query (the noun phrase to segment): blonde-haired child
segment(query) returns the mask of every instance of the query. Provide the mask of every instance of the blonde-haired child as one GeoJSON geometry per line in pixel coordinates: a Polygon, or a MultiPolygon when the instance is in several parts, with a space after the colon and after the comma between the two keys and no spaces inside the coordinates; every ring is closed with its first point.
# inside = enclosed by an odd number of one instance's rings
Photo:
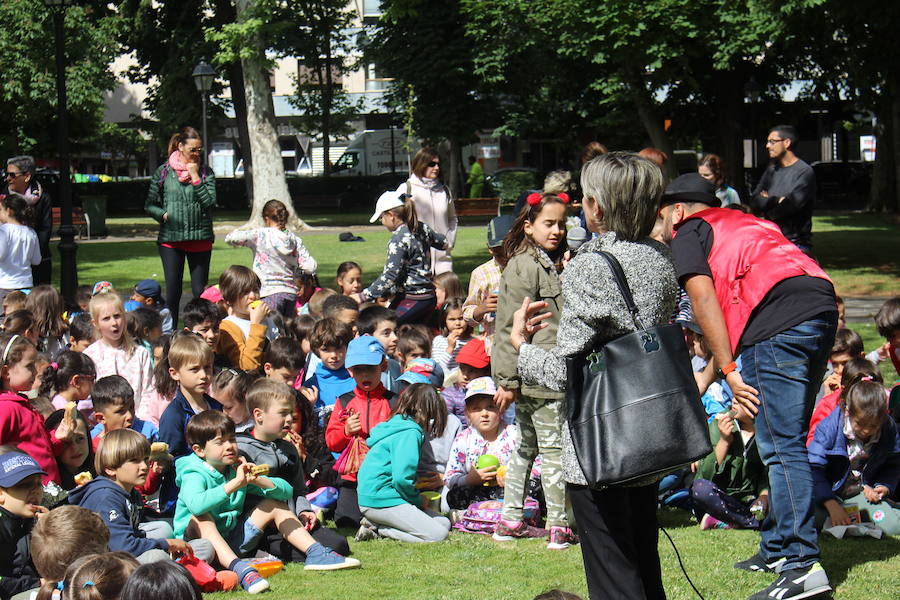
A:
{"type": "Polygon", "coordinates": [[[212,559],[212,547],[202,542],[190,544],[175,538],[171,527],[165,521],[141,522],[144,501],[137,488],[145,484],[149,473],[150,442],[137,431],[125,428],[111,431],[104,437],[97,451],[95,462],[97,477],[69,494],[69,502],[90,510],[99,515],[109,529],[110,537],[108,546],[110,550],[126,552],[136,557],[141,564],[169,559],[171,554],[196,552],[202,560],[212,559]]]}
{"type": "Polygon", "coordinates": [[[131,386],[134,392],[136,416],[145,420],[149,419],[148,411],[155,396],[155,388],[153,382],[151,354],[144,348],[135,344],[127,330],[124,307],[121,298],[115,293],[100,293],[91,299],[89,306],[93,324],[99,339],[85,349],[84,353],[94,361],[97,377],[101,378],[110,375],[119,375],[125,378],[131,386]]]}

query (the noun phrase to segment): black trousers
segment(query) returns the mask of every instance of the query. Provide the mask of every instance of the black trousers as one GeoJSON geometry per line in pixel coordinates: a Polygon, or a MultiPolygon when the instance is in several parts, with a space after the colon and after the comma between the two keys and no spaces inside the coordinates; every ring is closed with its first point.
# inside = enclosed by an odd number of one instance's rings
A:
{"type": "Polygon", "coordinates": [[[334,521],[336,526],[342,528],[359,528],[362,515],[359,509],[357,489],[357,483],[343,480],[339,488],[339,495],[335,506],[334,521]]]}
{"type": "Polygon", "coordinates": [[[187,260],[190,274],[192,294],[195,298],[200,296],[206,288],[209,276],[211,251],[201,252],[188,252],[159,245],[158,247],[163,268],[165,283],[166,303],[171,313],[173,326],[177,330],[180,307],[185,260],[187,260]]]}
{"type": "Polygon", "coordinates": [[[32,266],[33,286],[43,285],[50,285],[52,282],[52,260],[49,258],[44,258],[40,264],[32,266]]]}
{"type": "Polygon", "coordinates": [[[630,488],[616,487],[600,490],[569,484],[567,488],[578,527],[590,600],[665,600],[658,552],[657,485],[630,488]]]}

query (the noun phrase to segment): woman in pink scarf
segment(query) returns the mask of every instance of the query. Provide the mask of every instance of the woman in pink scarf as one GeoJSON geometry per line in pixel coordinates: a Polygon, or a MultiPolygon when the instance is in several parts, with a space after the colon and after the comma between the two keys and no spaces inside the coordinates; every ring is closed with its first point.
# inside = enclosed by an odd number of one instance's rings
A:
{"type": "Polygon", "coordinates": [[[145,209],[160,225],[158,245],[165,278],[166,302],[171,312],[173,324],[177,326],[185,260],[190,271],[192,292],[195,298],[203,293],[208,281],[211,253],[214,238],[211,211],[216,202],[215,181],[212,171],[202,164],[203,152],[201,136],[194,128],[186,127],[171,137],[168,148],[169,158],[156,171],[151,180],[145,209]]]}

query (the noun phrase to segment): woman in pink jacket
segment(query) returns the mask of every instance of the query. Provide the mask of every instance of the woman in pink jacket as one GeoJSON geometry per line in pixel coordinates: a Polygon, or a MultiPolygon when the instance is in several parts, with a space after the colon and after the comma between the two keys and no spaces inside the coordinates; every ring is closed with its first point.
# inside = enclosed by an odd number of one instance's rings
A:
{"type": "Polygon", "coordinates": [[[435,276],[445,272],[452,271],[452,258],[450,253],[455,244],[457,228],[457,218],[452,196],[448,188],[438,179],[440,175],[440,158],[434,149],[425,147],[419,150],[412,161],[412,172],[408,180],[398,188],[399,192],[412,195],[418,220],[425,223],[435,231],[445,236],[449,245],[448,250],[431,249],[432,269],[435,276]]]}

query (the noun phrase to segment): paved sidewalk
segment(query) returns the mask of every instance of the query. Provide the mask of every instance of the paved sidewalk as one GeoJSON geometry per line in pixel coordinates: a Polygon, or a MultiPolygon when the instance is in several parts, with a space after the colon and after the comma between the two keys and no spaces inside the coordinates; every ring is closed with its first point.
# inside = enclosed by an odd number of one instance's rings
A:
{"type": "Polygon", "coordinates": [[[845,307],[846,322],[872,322],[875,315],[887,297],[844,297],[845,307]]]}

